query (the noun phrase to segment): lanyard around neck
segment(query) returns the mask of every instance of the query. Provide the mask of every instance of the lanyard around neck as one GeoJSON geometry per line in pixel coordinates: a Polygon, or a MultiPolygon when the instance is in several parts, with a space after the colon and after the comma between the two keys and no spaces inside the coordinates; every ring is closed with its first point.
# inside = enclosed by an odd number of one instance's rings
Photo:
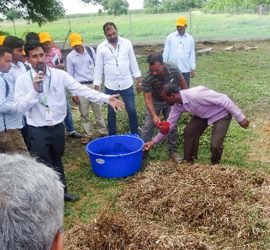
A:
{"type": "Polygon", "coordinates": [[[118,67],[118,63],[119,53],[120,45],[118,42],[117,47],[117,51],[116,49],[117,52],[115,57],[115,54],[110,46],[109,47],[109,48],[114,59],[116,63],[117,68],[118,67]]]}

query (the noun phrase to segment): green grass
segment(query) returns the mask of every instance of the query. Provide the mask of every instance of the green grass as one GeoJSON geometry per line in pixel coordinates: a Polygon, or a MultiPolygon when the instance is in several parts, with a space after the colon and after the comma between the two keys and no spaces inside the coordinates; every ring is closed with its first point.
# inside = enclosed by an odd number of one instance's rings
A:
{"type": "MultiPolygon", "coordinates": [[[[115,22],[118,27],[120,35],[130,39],[136,43],[151,43],[164,42],[167,35],[171,32],[175,30],[175,20],[181,15],[186,16],[189,20],[188,32],[192,34],[197,41],[202,40],[237,40],[260,39],[265,39],[270,37],[269,31],[270,25],[270,15],[244,14],[239,14],[235,15],[229,14],[204,14],[199,11],[191,11],[193,12],[175,13],[149,14],[139,13],[134,13],[130,15],[112,16],[102,15],[100,16],[91,14],[87,16],[65,18],[59,20],[51,23],[48,23],[40,27],[36,24],[30,24],[21,20],[16,21],[17,36],[22,37],[26,33],[30,31],[38,32],[42,31],[46,31],[52,34],[55,40],[61,44],[64,42],[69,30],[69,19],[72,31],[81,33],[86,43],[98,45],[104,38],[102,27],[105,22],[110,21],[115,22]]],[[[6,21],[1,23],[0,30],[14,34],[12,22],[6,21]]]]}
{"type": "MultiPolygon", "coordinates": [[[[251,149],[250,146],[256,136],[252,127],[252,123],[259,118],[269,117],[270,92],[269,85],[270,72],[268,68],[268,64],[270,60],[270,48],[269,44],[265,42],[260,42],[257,50],[248,51],[222,52],[218,47],[214,48],[215,52],[209,55],[202,55],[197,58],[197,71],[196,76],[192,81],[193,86],[200,85],[204,85],[215,90],[228,94],[245,113],[251,123],[251,127],[246,130],[242,129],[234,119],[229,129],[225,143],[224,154],[222,160],[222,164],[243,168],[247,168],[253,171],[259,169],[263,171],[269,171],[269,164],[258,161],[250,161],[247,155],[251,149]]],[[[81,200],[75,203],[66,203],[65,214],[65,228],[68,229],[81,222],[86,223],[94,219],[97,213],[106,206],[113,208],[118,195],[124,189],[130,178],[118,180],[114,180],[96,177],[92,172],[88,157],[83,146],[79,142],[74,139],[68,138],[64,158],[65,167],[67,174],[67,180],[70,191],[81,195],[81,200]]],[[[210,160],[210,154],[209,145],[211,130],[210,126],[201,137],[198,163],[204,163],[209,164],[210,160]]],[[[155,161],[159,160],[164,161],[168,160],[166,142],[157,146],[151,151],[150,160],[155,161]]],[[[183,156],[183,133],[184,125],[191,116],[186,113],[178,125],[179,137],[179,154],[183,156]]],[[[127,116],[125,111],[118,114],[118,125],[119,133],[126,133],[128,130],[127,116]]],[[[142,95],[137,95],[137,108],[140,126],[142,126],[145,115],[145,109],[142,95]]],[[[146,72],[145,56],[139,60],[141,71],[146,72]]],[[[75,109],[74,117],[79,128],[79,118],[78,111],[75,109]]],[[[106,118],[106,107],[103,108],[104,116],[106,118]]],[[[259,148],[264,145],[258,145],[259,148]]]]}

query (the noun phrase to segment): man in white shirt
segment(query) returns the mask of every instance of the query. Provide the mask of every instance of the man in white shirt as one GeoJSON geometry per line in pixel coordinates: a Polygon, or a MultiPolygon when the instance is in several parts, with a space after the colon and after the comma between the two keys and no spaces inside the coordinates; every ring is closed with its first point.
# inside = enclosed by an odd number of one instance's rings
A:
{"type": "Polygon", "coordinates": [[[195,74],[196,63],[195,60],[195,46],[193,37],[186,32],[187,23],[187,19],[185,17],[181,17],[176,20],[176,25],[177,31],[174,32],[168,35],[166,39],[163,54],[163,58],[164,62],[169,62],[177,65],[182,73],[189,88],[190,86],[190,80],[195,74]]]}
{"type": "Polygon", "coordinates": [[[38,158],[37,160],[52,168],[59,173],[60,178],[65,187],[65,200],[69,201],[73,201],[79,198],[68,193],[65,178],[63,164],[61,159],[64,152],[64,127],[63,122],[65,118],[67,109],[66,98],[66,89],[70,91],[73,95],[84,96],[91,101],[101,104],[106,103],[110,104],[114,110],[121,109],[124,104],[114,96],[109,96],[84,86],[79,83],[66,72],[58,69],[46,67],[44,51],[41,44],[37,41],[31,41],[25,45],[26,56],[31,65],[31,70],[20,76],[17,80],[15,86],[16,109],[23,113],[26,112],[27,123],[29,126],[29,143],[30,153],[38,158]]]}
{"type": "MultiPolygon", "coordinates": [[[[94,89],[93,81],[95,64],[95,52],[93,48],[87,46],[83,46],[83,40],[80,34],[76,33],[71,33],[69,37],[70,45],[73,49],[67,56],[66,61],[66,68],[67,72],[79,82],[84,85],[90,88],[94,89]]],[[[90,102],[86,97],[80,96],[78,101],[81,118],[81,125],[86,134],[88,138],[92,138],[94,135],[94,129],[91,123],[89,115],[89,109],[90,104],[96,121],[97,135],[102,136],[107,135],[107,130],[104,119],[102,114],[101,107],[98,103],[90,102]]]]}
{"type": "MultiPolygon", "coordinates": [[[[133,86],[133,78],[137,79],[137,84],[141,86],[141,75],[134,52],[133,47],[130,41],[119,36],[117,28],[115,24],[111,22],[106,22],[103,26],[104,33],[107,39],[104,41],[97,47],[96,62],[94,74],[94,84],[96,89],[99,90],[102,82],[102,76],[104,75],[105,94],[120,94],[125,104],[125,107],[128,114],[130,130],[131,134],[138,134],[138,122],[135,104],[135,96],[133,86]]],[[[116,114],[112,108],[108,107],[108,125],[109,135],[113,135],[117,133],[116,122],[116,114]]]]}
{"type": "Polygon", "coordinates": [[[10,83],[5,73],[9,72],[12,63],[12,59],[11,50],[6,47],[0,46],[0,153],[13,153],[18,152],[28,154],[28,152],[22,136],[20,130],[23,126],[22,121],[22,114],[16,111],[14,96],[14,87],[12,83],[10,83]]]}
{"type": "MultiPolygon", "coordinates": [[[[26,66],[23,62],[24,52],[24,44],[25,44],[24,40],[14,36],[8,36],[5,40],[3,45],[11,49],[12,53],[12,63],[10,71],[6,74],[7,79],[10,84],[14,92],[15,86],[15,82],[19,75],[23,74],[27,71],[26,66]]],[[[23,127],[21,128],[21,132],[25,143],[28,148],[28,127],[25,121],[25,116],[24,118],[23,113],[20,118],[22,121],[23,127]]]]}

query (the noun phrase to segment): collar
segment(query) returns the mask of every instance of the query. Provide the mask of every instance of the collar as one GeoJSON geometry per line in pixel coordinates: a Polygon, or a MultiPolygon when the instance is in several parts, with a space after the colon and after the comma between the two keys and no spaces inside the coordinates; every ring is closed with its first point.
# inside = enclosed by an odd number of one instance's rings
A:
{"type": "Polygon", "coordinates": [[[85,54],[87,54],[87,50],[86,50],[85,46],[83,46],[84,50],[83,54],[78,53],[77,51],[73,49],[73,50],[75,54],[75,56],[81,56],[85,54]]]}
{"type": "MultiPolygon", "coordinates": [[[[121,38],[118,34],[118,39],[117,46],[123,42],[122,36],[121,38]]],[[[106,43],[105,43],[107,47],[113,47],[108,41],[106,38],[106,43]]]]}
{"type": "MultiPolygon", "coordinates": [[[[45,75],[48,77],[52,76],[51,75],[51,71],[46,65],[46,71],[45,75]]],[[[32,64],[30,68],[31,74],[34,78],[35,77],[37,73],[34,69],[33,70],[32,64]]]]}
{"type": "Polygon", "coordinates": [[[182,94],[186,91],[185,90],[181,90],[179,92],[182,100],[182,104],[180,103],[178,104],[182,105],[190,103],[189,102],[185,95],[186,94],[182,94]]]}
{"type": "Polygon", "coordinates": [[[188,35],[186,31],[185,34],[182,36],[179,35],[178,31],[176,31],[175,34],[175,36],[182,37],[188,37],[186,36],[188,35]]]}

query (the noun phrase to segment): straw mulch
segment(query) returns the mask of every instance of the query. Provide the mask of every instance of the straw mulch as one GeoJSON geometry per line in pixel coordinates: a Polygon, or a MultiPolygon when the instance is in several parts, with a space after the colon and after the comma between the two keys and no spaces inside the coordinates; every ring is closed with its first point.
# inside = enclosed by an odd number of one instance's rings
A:
{"type": "Polygon", "coordinates": [[[124,192],[117,201],[117,214],[110,210],[105,210],[98,217],[94,223],[87,225],[80,225],[66,233],[66,250],[87,249],[193,249],[202,250],[211,249],[269,249],[270,245],[266,246],[269,239],[269,220],[270,216],[269,199],[270,191],[269,187],[270,175],[263,173],[252,173],[248,171],[218,166],[194,165],[176,165],[166,162],[148,164],[145,171],[138,174],[131,180],[124,192]]]}

